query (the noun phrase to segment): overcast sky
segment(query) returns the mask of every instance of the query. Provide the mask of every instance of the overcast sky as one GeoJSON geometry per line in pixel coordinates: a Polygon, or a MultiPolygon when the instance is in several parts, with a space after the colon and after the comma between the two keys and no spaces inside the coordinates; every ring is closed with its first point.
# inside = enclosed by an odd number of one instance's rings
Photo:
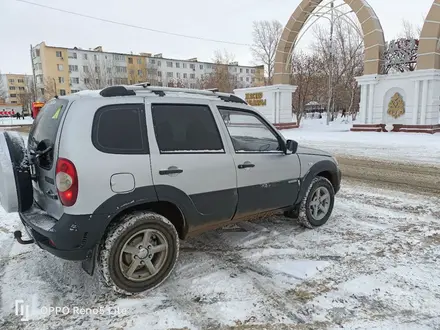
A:
{"type": "MultiPolygon", "coordinates": [[[[195,57],[203,61],[211,61],[215,50],[224,49],[233,54],[240,64],[247,65],[254,64],[248,47],[189,39],[106,23],[58,12],[13,0],[0,0],[0,70],[4,73],[31,73],[29,47],[43,41],[50,45],[69,47],[91,48],[101,45],[105,51],[111,51],[127,53],[131,52],[136,53],[142,52],[161,53],[166,57],[185,59],[195,57]]],[[[217,1],[195,0],[175,1],[127,0],[28,0],[33,2],[110,20],[176,33],[246,44],[252,43],[252,21],[277,19],[284,25],[301,0],[225,0],[217,1]]],[[[431,6],[434,0],[368,0],[381,20],[387,41],[395,37],[401,29],[402,18],[420,25],[431,6]]]]}

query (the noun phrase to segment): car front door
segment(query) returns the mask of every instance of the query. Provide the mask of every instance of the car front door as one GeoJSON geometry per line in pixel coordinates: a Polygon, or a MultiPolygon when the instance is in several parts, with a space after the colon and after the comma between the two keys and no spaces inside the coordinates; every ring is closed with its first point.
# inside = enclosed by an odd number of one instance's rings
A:
{"type": "Polygon", "coordinates": [[[297,198],[299,190],[300,165],[298,155],[290,153],[286,154],[281,145],[283,141],[275,130],[260,115],[255,112],[243,109],[218,106],[222,118],[229,119],[224,122],[224,126],[229,134],[230,138],[228,142],[232,144],[231,149],[234,150],[233,156],[237,172],[237,181],[239,201],[235,218],[242,218],[253,214],[271,210],[279,209],[293,205],[297,198]]]}
{"type": "Polygon", "coordinates": [[[234,163],[231,153],[224,147],[224,141],[228,139],[227,133],[218,129],[218,125],[223,125],[221,119],[214,117],[211,106],[182,100],[177,103],[168,103],[164,102],[147,104],[151,111],[147,111],[147,122],[152,126],[149,130],[152,175],[157,194],[160,201],[170,202],[179,207],[183,214],[191,231],[231,220],[234,216],[238,201],[236,181],[236,172],[234,163]]]}

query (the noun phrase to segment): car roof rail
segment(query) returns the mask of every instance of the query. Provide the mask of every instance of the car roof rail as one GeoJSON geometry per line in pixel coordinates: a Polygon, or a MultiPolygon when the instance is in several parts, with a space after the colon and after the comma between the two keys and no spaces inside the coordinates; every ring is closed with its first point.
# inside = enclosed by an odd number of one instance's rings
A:
{"type": "Polygon", "coordinates": [[[212,96],[217,97],[226,102],[232,102],[236,103],[247,104],[247,102],[234,94],[218,92],[218,88],[212,89],[206,89],[204,90],[198,89],[180,88],[170,87],[152,86],[149,82],[140,83],[133,85],[121,85],[108,87],[103,89],[99,94],[104,97],[121,96],[125,96],[136,95],[136,91],[148,91],[162,97],[166,95],[167,92],[174,93],[183,93],[199,95],[212,96]]]}

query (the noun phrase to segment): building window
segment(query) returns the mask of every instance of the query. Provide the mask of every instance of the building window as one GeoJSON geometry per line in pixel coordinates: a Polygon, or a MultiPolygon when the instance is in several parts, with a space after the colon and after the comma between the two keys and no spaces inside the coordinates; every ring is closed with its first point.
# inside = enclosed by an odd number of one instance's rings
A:
{"type": "Polygon", "coordinates": [[[177,79],[178,78],[180,78],[180,73],[178,71],[176,74],[177,79]]]}
{"type": "Polygon", "coordinates": [[[172,68],[173,66],[173,62],[169,61],[166,62],[167,66],[167,67],[172,68]]]}
{"type": "Polygon", "coordinates": [[[193,74],[190,74],[190,79],[195,79],[195,74],[191,73],[193,74]]]}
{"type": "Polygon", "coordinates": [[[158,77],[162,77],[162,72],[160,71],[157,72],[158,77]]]}
{"type": "Polygon", "coordinates": [[[160,68],[161,66],[161,61],[158,61],[157,64],[160,68]]]}
{"type": "Polygon", "coordinates": [[[62,52],[60,51],[56,51],[56,57],[61,58],[62,56],[62,52]]]}
{"type": "Polygon", "coordinates": [[[79,84],[79,78],[75,77],[73,78],[71,78],[71,83],[75,84],[79,84]]]}
{"type": "Polygon", "coordinates": [[[20,91],[24,91],[25,89],[25,87],[19,87],[19,89],[20,91]]]}
{"type": "Polygon", "coordinates": [[[11,101],[12,104],[17,104],[17,101],[11,101]]]}
{"type": "Polygon", "coordinates": [[[249,82],[249,77],[246,77],[246,81],[249,82]]]}
{"type": "Polygon", "coordinates": [[[68,54],[70,55],[68,57],[72,59],[77,59],[77,53],[73,52],[75,53],[68,54]]]}
{"type": "Polygon", "coordinates": [[[15,86],[11,86],[10,85],[9,90],[16,90],[16,87],[15,86]]]}
{"type": "Polygon", "coordinates": [[[243,71],[242,67],[241,69],[240,67],[240,73],[244,72],[243,71]]]}
{"type": "Polygon", "coordinates": [[[178,62],[176,62],[175,65],[176,68],[180,68],[180,63],[178,62]]]}
{"type": "Polygon", "coordinates": [[[89,59],[88,58],[88,54],[83,54],[84,61],[85,60],[89,59]]]}
{"type": "Polygon", "coordinates": [[[10,94],[11,99],[12,98],[14,98],[18,95],[16,94],[10,94]]]}
{"type": "Polygon", "coordinates": [[[69,72],[78,72],[78,65],[69,65],[69,72]]]}
{"type": "Polygon", "coordinates": [[[168,78],[172,78],[173,76],[173,72],[167,72],[167,76],[168,78]]]}
{"type": "Polygon", "coordinates": [[[151,59],[149,60],[150,64],[155,64],[155,59],[151,59]]]}
{"type": "Polygon", "coordinates": [[[98,59],[97,55],[95,53],[94,58],[94,60],[97,61],[98,59]]]}
{"type": "Polygon", "coordinates": [[[207,69],[212,69],[212,65],[211,64],[207,64],[207,69]]]}
{"type": "Polygon", "coordinates": [[[72,89],[71,92],[72,94],[75,93],[79,92],[79,90],[76,90],[72,89]]]}
{"type": "Polygon", "coordinates": [[[89,72],[88,67],[89,66],[83,66],[83,71],[84,73],[88,73],[89,72]]]}
{"type": "Polygon", "coordinates": [[[195,64],[190,64],[190,69],[195,69],[195,64]]]}
{"type": "Polygon", "coordinates": [[[113,70],[109,67],[108,69],[107,67],[107,73],[109,73],[109,75],[112,71],[113,70]]]}
{"type": "Polygon", "coordinates": [[[142,59],[140,58],[137,59],[137,64],[141,65],[142,63],[142,59]]]}
{"type": "Polygon", "coordinates": [[[89,78],[84,78],[83,82],[84,80],[84,84],[89,84],[90,81],[89,78]]]}
{"type": "Polygon", "coordinates": [[[183,78],[186,79],[187,77],[187,73],[183,73],[183,78]]]}
{"type": "Polygon", "coordinates": [[[60,95],[62,96],[66,95],[66,91],[64,89],[60,89],[60,95]]]}
{"type": "Polygon", "coordinates": [[[9,83],[14,83],[15,80],[13,79],[9,79],[9,83]]]}
{"type": "Polygon", "coordinates": [[[131,64],[133,64],[133,58],[129,57],[128,59],[128,63],[131,64]]]}
{"type": "Polygon", "coordinates": [[[185,63],[183,63],[182,66],[184,69],[187,68],[187,64],[185,63]]]}
{"type": "Polygon", "coordinates": [[[254,74],[255,74],[255,69],[251,69],[251,73],[254,74]]]}
{"type": "Polygon", "coordinates": [[[37,48],[35,52],[37,57],[41,56],[40,55],[40,50],[38,49],[37,48]]]}
{"type": "Polygon", "coordinates": [[[236,67],[234,71],[237,72],[238,70],[236,67]]]}
{"type": "Polygon", "coordinates": [[[18,79],[18,83],[24,83],[24,79],[18,79]]]}
{"type": "Polygon", "coordinates": [[[142,70],[138,70],[138,76],[142,76],[142,70]]]}
{"type": "Polygon", "coordinates": [[[123,66],[116,66],[116,72],[121,73],[127,73],[127,68],[123,66]]]}
{"type": "Polygon", "coordinates": [[[57,67],[58,71],[63,71],[63,65],[62,64],[58,64],[57,67]]]}
{"type": "Polygon", "coordinates": [[[246,73],[248,74],[249,73],[249,69],[246,69],[246,73]]]}
{"type": "Polygon", "coordinates": [[[120,55],[116,54],[114,55],[114,59],[118,61],[122,61],[125,60],[125,56],[124,55],[120,55]]]}
{"type": "Polygon", "coordinates": [[[130,75],[134,75],[135,70],[134,72],[134,70],[131,70],[129,71],[130,75]]]}
{"type": "Polygon", "coordinates": [[[199,65],[200,69],[203,70],[203,65],[199,65]]]}
{"type": "Polygon", "coordinates": [[[58,77],[59,84],[60,83],[64,83],[64,77],[58,77]]]}
{"type": "Polygon", "coordinates": [[[160,153],[204,153],[208,150],[212,152],[224,152],[223,144],[216,124],[212,113],[208,105],[161,104],[152,104],[152,117],[160,153]]]}

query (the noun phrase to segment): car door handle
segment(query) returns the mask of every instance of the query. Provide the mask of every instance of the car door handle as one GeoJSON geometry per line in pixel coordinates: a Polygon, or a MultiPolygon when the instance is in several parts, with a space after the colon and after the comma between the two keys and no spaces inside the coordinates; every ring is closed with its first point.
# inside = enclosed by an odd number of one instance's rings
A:
{"type": "Polygon", "coordinates": [[[175,167],[171,167],[165,170],[159,170],[159,174],[162,175],[178,174],[183,173],[183,170],[175,167]]]}
{"type": "Polygon", "coordinates": [[[247,162],[246,163],[240,164],[238,166],[239,169],[243,169],[256,167],[254,166],[256,165],[248,162],[247,162]]]}

